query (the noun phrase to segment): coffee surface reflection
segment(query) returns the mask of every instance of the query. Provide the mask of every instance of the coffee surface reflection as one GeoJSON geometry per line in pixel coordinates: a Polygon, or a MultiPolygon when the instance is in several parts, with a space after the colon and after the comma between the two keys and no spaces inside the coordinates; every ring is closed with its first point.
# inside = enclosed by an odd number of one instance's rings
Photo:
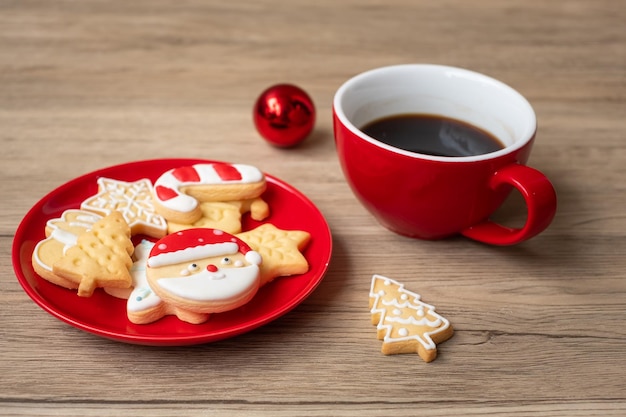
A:
{"type": "Polygon", "coordinates": [[[401,114],[382,118],[368,123],[361,128],[364,133],[373,138],[388,145],[408,151],[423,154],[448,157],[462,157],[480,155],[497,151],[504,148],[503,144],[494,136],[484,130],[462,121],[436,115],[420,114],[401,114]]]}

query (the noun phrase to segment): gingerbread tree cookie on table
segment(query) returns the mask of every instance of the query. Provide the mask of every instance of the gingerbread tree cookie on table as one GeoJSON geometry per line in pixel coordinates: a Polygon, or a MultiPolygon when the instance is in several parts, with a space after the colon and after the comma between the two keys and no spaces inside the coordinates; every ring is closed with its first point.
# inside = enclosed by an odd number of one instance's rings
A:
{"type": "Polygon", "coordinates": [[[373,324],[377,326],[377,338],[383,340],[382,354],[417,353],[426,362],[432,362],[437,357],[437,349],[436,344],[443,342],[453,336],[453,329],[448,320],[434,311],[435,307],[421,301],[419,294],[406,290],[403,284],[380,275],[373,275],[369,298],[373,324]]]}

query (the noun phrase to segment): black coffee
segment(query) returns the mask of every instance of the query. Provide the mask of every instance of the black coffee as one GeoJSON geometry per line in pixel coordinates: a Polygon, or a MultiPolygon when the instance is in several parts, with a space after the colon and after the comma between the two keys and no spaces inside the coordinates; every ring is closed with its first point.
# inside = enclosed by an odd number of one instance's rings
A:
{"type": "Polygon", "coordinates": [[[495,137],[486,131],[461,121],[436,115],[420,114],[401,114],[374,120],[360,129],[371,137],[394,147],[413,152],[438,156],[453,157],[473,156],[493,152],[504,148],[503,144],[495,137]]]}

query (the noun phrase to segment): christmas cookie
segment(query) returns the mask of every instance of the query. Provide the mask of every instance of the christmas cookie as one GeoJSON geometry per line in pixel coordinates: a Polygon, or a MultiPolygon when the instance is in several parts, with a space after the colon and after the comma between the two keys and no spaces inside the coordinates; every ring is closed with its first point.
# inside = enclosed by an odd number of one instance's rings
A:
{"type": "Polygon", "coordinates": [[[132,280],[131,288],[121,288],[105,287],[103,291],[117,298],[128,300],[134,290],[148,286],[145,274],[147,259],[150,251],[154,245],[154,242],[143,238],[140,243],[136,245],[132,257],[133,263],[129,270],[132,280]]]}
{"type": "Polygon", "coordinates": [[[208,163],[181,167],[169,170],[160,176],[155,183],[154,187],[153,198],[157,211],[168,221],[185,224],[191,224],[201,219],[203,214],[199,202],[223,202],[257,199],[266,190],[266,182],[263,173],[254,166],[239,164],[215,163],[208,163]]]}
{"type": "Polygon", "coordinates": [[[127,288],[131,286],[132,282],[129,269],[132,264],[131,257],[134,247],[130,239],[130,228],[119,211],[115,211],[95,223],[92,228],[78,235],[75,245],[68,248],[60,259],[53,263],[53,272],[64,279],[73,282],[78,285],[78,296],[91,296],[96,287],[106,287],[127,288]]]}
{"type": "Polygon", "coordinates": [[[403,285],[391,279],[378,275],[374,275],[372,280],[369,298],[372,323],[377,326],[377,338],[383,340],[382,354],[416,353],[426,362],[430,362],[436,358],[437,354],[436,344],[443,342],[453,336],[453,329],[448,320],[436,313],[434,306],[424,303],[420,299],[420,295],[406,290],[403,285]]]}
{"type": "Polygon", "coordinates": [[[154,294],[148,297],[134,298],[135,305],[127,309],[130,320],[135,323],[146,323],[157,319],[167,314],[175,314],[179,319],[192,323],[201,323],[207,320],[210,314],[231,310],[243,305],[253,298],[260,285],[260,266],[262,262],[261,255],[235,236],[217,229],[195,228],[171,234],[156,242],[148,257],[146,273],[149,288],[154,294]],[[152,296],[157,296],[162,302],[153,304],[152,296]]]}
{"type": "Polygon", "coordinates": [[[36,273],[43,278],[53,283],[69,289],[74,289],[78,288],[78,283],[59,276],[53,272],[53,264],[60,259],[68,248],[77,244],[78,235],[92,228],[95,223],[102,218],[101,216],[87,211],[71,209],[63,212],[61,217],[48,220],[45,229],[46,238],[38,243],[33,251],[32,260],[32,264],[36,273]]]}
{"type": "Polygon", "coordinates": [[[157,320],[168,314],[169,310],[166,304],[152,290],[148,283],[146,274],[148,257],[155,244],[147,240],[143,240],[135,249],[135,261],[130,271],[133,279],[133,287],[132,291],[127,299],[127,315],[130,321],[136,324],[140,324],[149,323],[157,320]]]}
{"type": "Polygon", "coordinates": [[[105,217],[113,211],[120,211],[130,227],[132,235],[143,234],[157,238],[163,237],[166,233],[167,227],[165,219],[156,212],[152,197],[152,183],[147,179],[131,182],[126,182],[102,177],[97,180],[98,186],[98,193],[84,201],[81,205],[81,209],[95,212],[105,217]]]}
{"type": "Polygon", "coordinates": [[[266,202],[259,198],[247,200],[224,202],[203,202],[198,204],[202,213],[202,217],[191,224],[177,223],[172,221],[168,222],[168,232],[171,233],[191,228],[216,228],[234,234],[241,232],[242,228],[242,214],[250,212],[252,220],[263,221],[269,214],[269,207],[266,202]]]}
{"type": "Polygon", "coordinates": [[[308,271],[309,267],[308,263],[302,252],[309,243],[311,236],[309,232],[296,230],[282,230],[270,223],[266,223],[252,230],[238,234],[236,235],[256,251],[260,253],[263,258],[263,263],[261,266],[261,286],[280,276],[286,276],[302,274],[308,271]]]}

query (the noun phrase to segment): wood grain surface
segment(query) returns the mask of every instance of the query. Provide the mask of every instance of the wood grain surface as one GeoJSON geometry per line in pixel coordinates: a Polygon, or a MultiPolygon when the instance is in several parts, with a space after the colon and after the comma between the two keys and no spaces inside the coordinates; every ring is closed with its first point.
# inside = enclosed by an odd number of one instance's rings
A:
{"type": "MultiPolygon", "coordinates": [[[[531,0],[199,1],[0,1],[0,316],[0,416],[119,416],[123,415],[232,416],[622,416],[626,414],[626,185],[626,9],[620,0],[531,0]],[[135,160],[172,157],[193,157],[253,164],[299,189],[314,202],[326,218],[333,235],[333,255],[328,274],[314,293],[293,311],[264,327],[228,340],[191,347],[141,347],[107,340],[73,328],[45,313],[25,294],[12,271],[11,248],[16,228],[30,207],[54,188],[75,177],[103,167],[135,160]],[[397,236],[379,226],[354,198],[344,180],[335,154],[331,120],[332,96],[342,82],[361,71],[385,65],[416,62],[454,65],[482,72],[508,83],[527,97],[537,112],[540,132],[529,164],[548,174],[558,191],[559,207],[554,223],[541,235],[516,247],[495,248],[458,237],[430,243],[397,236]],[[440,346],[438,359],[427,365],[416,355],[383,356],[368,313],[368,289],[373,273],[390,276],[420,294],[454,325],[456,334],[440,346]],[[283,82],[295,83],[310,93],[318,109],[314,133],[299,146],[288,150],[271,147],[256,134],[251,116],[253,102],[266,87],[283,82]]],[[[522,204],[514,195],[495,216],[508,223],[524,221],[522,204]]]]}

